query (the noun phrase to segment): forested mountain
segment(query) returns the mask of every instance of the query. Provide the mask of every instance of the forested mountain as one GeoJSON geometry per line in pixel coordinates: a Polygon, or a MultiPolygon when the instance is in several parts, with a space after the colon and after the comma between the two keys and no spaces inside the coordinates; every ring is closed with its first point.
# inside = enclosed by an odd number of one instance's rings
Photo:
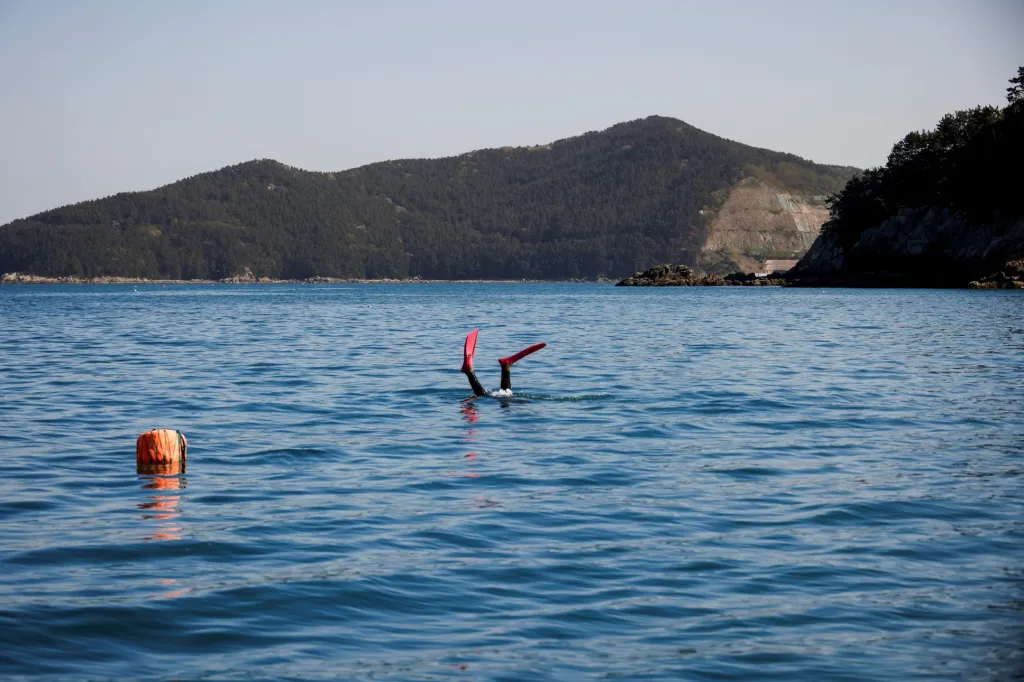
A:
{"type": "Polygon", "coordinates": [[[871,169],[856,177],[829,199],[830,219],[822,228],[820,237],[792,273],[814,284],[836,283],[877,285],[962,286],[974,278],[994,272],[1016,259],[1024,258],[1024,177],[1021,166],[1024,155],[1024,66],[1007,87],[1007,107],[981,106],[944,115],[933,130],[911,132],[895,144],[884,166],[871,169]]]}
{"type": "Polygon", "coordinates": [[[308,172],[270,160],[253,161],[195,176],[152,191],[127,193],[58,208],[0,227],[0,271],[55,276],[115,275],[178,279],[228,277],[249,267],[256,275],[277,278],[335,277],[536,278],[619,277],[661,261],[696,265],[715,215],[739,181],[752,179],[777,191],[822,196],[839,190],[855,169],[814,164],[791,155],[754,148],[709,134],[673,118],[652,117],[544,145],[481,150],[450,158],[389,161],[336,173],[308,172]]]}

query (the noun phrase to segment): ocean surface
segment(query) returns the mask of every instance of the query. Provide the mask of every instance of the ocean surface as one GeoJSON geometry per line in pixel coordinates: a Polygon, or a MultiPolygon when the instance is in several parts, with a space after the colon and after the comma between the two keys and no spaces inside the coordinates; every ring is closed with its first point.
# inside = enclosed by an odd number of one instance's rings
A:
{"type": "Polygon", "coordinates": [[[0,679],[701,680],[825,680],[1010,679],[1024,670],[1024,292],[741,288],[628,289],[584,284],[357,284],[337,285],[6,286],[0,289],[0,679]],[[191,446],[185,475],[165,477],[136,474],[134,440],[149,428],[181,429],[191,446]],[[474,399],[460,370],[464,335],[479,326],[478,376],[496,390],[499,358],[541,340],[550,345],[513,367],[513,397],[474,399]]]}

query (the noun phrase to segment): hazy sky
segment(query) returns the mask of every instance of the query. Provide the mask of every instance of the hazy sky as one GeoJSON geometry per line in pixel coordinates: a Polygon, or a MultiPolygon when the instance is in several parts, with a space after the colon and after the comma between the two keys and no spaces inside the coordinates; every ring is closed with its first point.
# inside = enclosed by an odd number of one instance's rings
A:
{"type": "Polygon", "coordinates": [[[245,160],[268,157],[310,170],[339,170],[391,158],[445,156],[486,147],[543,143],[654,114],[676,117],[717,135],[826,162],[864,167],[883,163],[892,144],[910,130],[931,127],[944,112],[981,104],[1004,104],[1007,81],[1024,62],[1024,0],[666,1],[523,2],[344,2],[233,0],[100,1],[0,0],[0,223],[63,204],[129,190],[146,189],[245,160]]]}

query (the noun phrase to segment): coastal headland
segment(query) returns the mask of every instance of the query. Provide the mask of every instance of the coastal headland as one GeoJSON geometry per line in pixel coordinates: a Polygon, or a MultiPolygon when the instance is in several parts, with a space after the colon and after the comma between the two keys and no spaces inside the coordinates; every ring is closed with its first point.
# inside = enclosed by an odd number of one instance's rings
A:
{"type": "MultiPolygon", "coordinates": [[[[1010,82],[1006,107],[981,106],[944,115],[932,130],[911,132],[895,144],[886,164],[858,175],[826,200],[829,216],[813,243],[792,269],[765,279],[785,286],[916,287],[988,289],[1024,289],[1024,194],[1020,187],[1019,159],[1024,158],[1024,66],[1010,82]]],[[[698,276],[683,266],[659,266],[621,281],[623,286],[703,286],[736,283],[752,284],[750,275],[698,276]]]]}
{"type": "Polygon", "coordinates": [[[932,130],[910,132],[894,145],[885,165],[861,173],[829,199],[830,217],[813,245],[787,275],[788,283],[807,286],[1017,288],[1024,288],[1024,194],[1021,190],[1020,159],[1024,157],[1024,67],[1020,67],[1007,90],[1006,107],[981,106],[944,115],[932,130]]]}

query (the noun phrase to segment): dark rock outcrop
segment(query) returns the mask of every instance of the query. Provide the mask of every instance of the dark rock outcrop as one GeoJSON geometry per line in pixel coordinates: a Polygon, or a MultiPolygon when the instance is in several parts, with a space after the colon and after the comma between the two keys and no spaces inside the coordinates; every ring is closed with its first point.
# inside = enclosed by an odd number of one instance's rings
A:
{"type": "Polygon", "coordinates": [[[690,267],[683,265],[660,264],[645,271],[639,272],[618,282],[616,286],[696,286],[697,279],[690,267]]]}
{"type": "Polygon", "coordinates": [[[724,276],[713,274],[698,276],[688,266],[680,265],[661,264],[642,272],[637,273],[617,283],[616,286],[777,286],[785,284],[785,280],[781,278],[781,273],[773,273],[773,277],[758,277],[753,274],[735,273],[724,276]]]}
{"type": "Polygon", "coordinates": [[[808,252],[786,276],[788,283],[799,286],[927,287],[965,287],[970,282],[1003,282],[1011,279],[1000,279],[994,274],[1005,271],[1008,263],[1024,257],[1024,218],[1006,219],[986,224],[978,224],[946,208],[928,207],[917,209],[902,209],[898,215],[860,233],[854,244],[846,244],[826,229],[818,238],[808,252]]]}
{"type": "Polygon", "coordinates": [[[967,286],[971,289],[1024,289],[1024,259],[1019,259],[1006,263],[1002,269],[978,280],[970,281],[967,286]]]}
{"type": "Polygon", "coordinates": [[[783,286],[787,284],[783,272],[776,271],[766,277],[758,276],[753,273],[732,273],[723,277],[724,284],[732,286],[783,286]]]}

